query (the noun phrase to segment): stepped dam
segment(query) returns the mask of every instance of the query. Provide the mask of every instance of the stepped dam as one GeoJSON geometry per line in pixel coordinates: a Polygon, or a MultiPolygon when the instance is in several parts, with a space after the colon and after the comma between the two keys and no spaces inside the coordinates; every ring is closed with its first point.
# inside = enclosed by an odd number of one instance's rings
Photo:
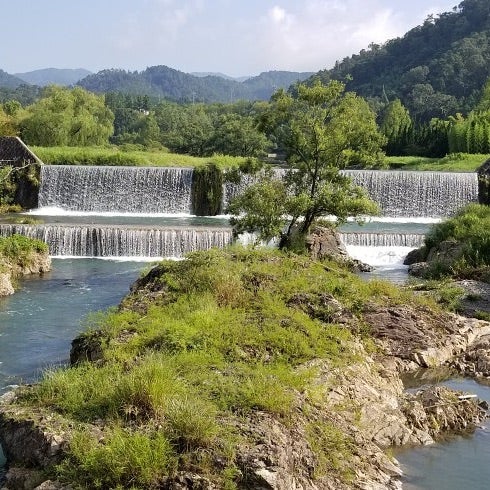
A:
{"type": "MultiPolygon", "coordinates": [[[[232,242],[232,231],[223,219],[210,226],[210,221],[196,225],[187,223],[201,204],[195,197],[219,199],[217,205],[204,207],[222,212],[233,197],[253,182],[253,177],[245,176],[240,184],[222,181],[219,186],[208,184],[205,179],[195,180],[193,168],[134,167],[52,166],[44,165],[41,169],[39,200],[40,210],[56,208],[69,215],[71,222],[55,223],[48,217],[45,224],[0,224],[0,237],[16,233],[39,239],[47,243],[53,256],[108,257],[181,257],[188,252],[226,246],[232,242]],[[151,224],[138,222],[137,216],[151,217],[151,224]],[[173,219],[171,226],[165,225],[165,217],[173,219]],[[196,191],[195,185],[203,186],[196,191]]],[[[347,170],[346,174],[357,184],[365,188],[369,194],[379,205],[385,219],[441,218],[452,215],[457,209],[468,203],[478,201],[478,183],[476,173],[465,173],[347,170]]],[[[370,247],[419,247],[423,242],[423,233],[412,233],[402,228],[398,231],[368,230],[351,231],[340,234],[345,246],[370,247]]],[[[277,170],[278,176],[285,171],[277,170]]]]}
{"type": "MultiPolygon", "coordinates": [[[[59,207],[68,211],[138,213],[197,214],[193,211],[197,204],[193,202],[193,170],[184,168],[143,167],[45,166],[41,170],[41,180],[39,198],[39,207],[59,207]]],[[[418,172],[371,170],[345,170],[345,174],[350,176],[356,184],[366,189],[371,198],[379,204],[382,215],[393,217],[448,217],[465,204],[478,201],[478,182],[477,173],[418,172]]],[[[222,213],[233,196],[254,180],[246,175],[240,185],[228,182],[223,183],[220,196],[222,213]]],[[[202,195],[207,192],[194,193],[202,195]]]]}

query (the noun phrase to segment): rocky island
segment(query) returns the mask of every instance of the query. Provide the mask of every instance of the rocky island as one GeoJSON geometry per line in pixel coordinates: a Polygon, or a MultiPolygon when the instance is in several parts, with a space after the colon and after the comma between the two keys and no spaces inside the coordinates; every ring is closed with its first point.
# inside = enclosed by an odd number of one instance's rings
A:
{"type": "Polygon", "coordinates": [[[342,262],[326,258],[318,259],[275,251],[235,248],[191,254],[185,262],[162,262],[137,281],[117,309],[96,320],[92,328],[73,341],[70,368],[48,373],[38,385],[24,387],[3,397],[0,419],[0,438],[9,466],[5,488],[67,489],[72,488],[261,489],[400,489],[400,469],[389,448],[405,444],[427,444],[448,433],[473,430],[486,416],[486,405],[447,388],[435,387],[408,394],[404,391],[401,375],[414,369],[447,365],[465,357],[490,330],[490,323],[445,312],[427,296],[377,280],[363,281],[342,262]]]}

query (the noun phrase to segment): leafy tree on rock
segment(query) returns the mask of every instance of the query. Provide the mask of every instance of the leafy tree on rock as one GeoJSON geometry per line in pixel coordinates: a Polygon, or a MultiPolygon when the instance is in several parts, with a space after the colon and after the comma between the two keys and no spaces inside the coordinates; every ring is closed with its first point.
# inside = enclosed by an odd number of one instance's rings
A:
{"type": "Polygon", "coordinates": [[[327,215],[335,216],[339,224],[351,216],[357,217],[377,212],[377,207],[368,197],[363,189],[353,184],[350,178],[339,171],[350,165],[372,166],[379,163],[383,156],[381,149],[386,140],[377,128],[374,114],[365,100],[352,93],[346,92],[343,83],[331,80],[326,86],[318,82],[311,87],[301,84],[297,85],[297,93],[295,97],[280,90],[273,96],[269,109],[263,113],[263,126],[275,140],[280,148],[286,151],[289,167],[283,180],[279,183],[266,171],[257,184],[248,188],[230,204],[229,211],[235,215],[232,221],[235,232],[247,231],[258,232],[259,238],[267,240],[280,234],[282,247],[290,247],[298,235],[300,245],[316,220],[327,215]],[[275,219],[284,216],[289,216],[285,229],[283,220],[275,219]],[[266,200],[263,206],[257,205],[257,198],[266,200]]]}

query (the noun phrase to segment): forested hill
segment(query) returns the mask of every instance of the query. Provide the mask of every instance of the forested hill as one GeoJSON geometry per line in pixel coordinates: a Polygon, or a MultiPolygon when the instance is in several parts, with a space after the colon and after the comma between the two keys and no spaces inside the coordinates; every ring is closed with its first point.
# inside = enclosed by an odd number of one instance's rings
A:
{"type": "Polygon", "coordinates": [[[19,78],[4,71],[0,69],[0,87],[2,87],[10,89],[14,89],[25,83],[24,81],[19,78]]]}
{"type": "Polygon", "coordinates": [[[242,82],[226,79],[220,76],[195,76],[164,66],[152,66],[141,72],[132,72],[116,69],[104,70],[88,76],[81,80],[78,84],[88,90],[99,93],[114,92],[162,97],[176,101],[217,102],[227,102],[239,100],[268,100],[274,91],[278,88],[286,88],[297,81],[307,79],[313,73],[306,73],[275,71],[266,72],[242,82]]]}
{"type": "Polygon", "coordinates": [[[399,98],[409,110],[412,116],[420,121],[426,121],[433,117],[446,117],[457,112],[465,112],[472,109],[480,96],[482,88],[490,75],[490,0],[465,0],[450,12],[428,17],[424,24],[409,31],[401,38],[393,39],[380,46],[373,44],[366,50],[336,63],[334,68],[318,72],[314,77],[325,81],[336,79],[345,81],[348,89],[370,99],[374,105],[380,107],[389,101],[399,98]]]}

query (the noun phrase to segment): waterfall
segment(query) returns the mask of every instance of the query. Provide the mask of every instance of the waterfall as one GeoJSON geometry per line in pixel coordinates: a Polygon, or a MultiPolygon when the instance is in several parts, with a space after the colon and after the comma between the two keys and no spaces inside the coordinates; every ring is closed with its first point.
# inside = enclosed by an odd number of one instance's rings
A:
{"type": "Polygon", "coordinates": [[[383,232],[375,233],[369,232],[365,233],[359,232],[345,232],[340,234],[341,241],[346,246],[379,247],[405,247],[416,248],[422,246],[424,242],[424,235],[415,233],[393,233],[383,232]]]}
{"type": "MultiPolygon", "coordinates": [[[[41,170],[41,180],[39,203],[41,207],[58,207],[71,211],[94,212],[190,214],[191,210],[192,169],[156,167],[122,167],[62,166],[44,165],[41,170]]],[[[347,170],[343,172],[352,178],[355,184],[362,186],[380,206],[384,216],[397,217],[446,217],[452,215],[461,206],[478,200],[477,173],[421,172],[361,170],[347,170]]],[[[231,199],[256,180],[256,176],[244,175],[239,184],[228,182],[223,186],[223,209],[231,199]]],[[[279,177],[284,175],[284,169],[273,170],[279,177]]]]}
{"type": "MultiPolygon", "coordinates": [[[[379,204],[383,216],[398,217],[424,217],[439,218],[453,215],[459,208],[469,203],[478,201],[478,181],[476,173],[429,172],[413,171],[346,170],[341,172],[351,177],[354,183],[366,189],[371,198],[379,204]]],[[[232,198],[257,180],[253,175],[244,175],[239,184],[231,183],[225,183],[223,193],[223,207],[225,208],[232,198]]],[[[274,169],[275,174],[280,178],[284,175],[285,169],[274,169]]]]}
{"type": "Polygon", "coordinates": [[[217,247],[222,248],[230,244],[232,240],[232,233],[230,229],[224,228],[186,228],[182,227],[164,228],[137,227],[133,226],[91,225],[36,225],[0,224],[0,236],[5,237],[16,233],[41,240],[48,244],[52,256],[116,257],[126,256],[161,257],[180,257],[189,252],[217,247]]]}
{"type": "Polygon", "coordinates": [[[81,166],[69,166],[43,165],[41,169],[41,182],[39,194],[39,207],[58,207],[72,211],[97,212],[167,213],[174,214],[191,212],[191,201],[192,169],[182,168],[148,167],[81,166]]]}
{"type": "Polygon", "coordinates": [[[355,184],[365,188],[372,199],[378,203],[384,216],[397,217],[447,217],[452,215],[461,207],[469,203],[478,201],[478,182],[476,173],[422,172],[358,170],[346,170],[345,174],[350,176],[355,184]]]}

